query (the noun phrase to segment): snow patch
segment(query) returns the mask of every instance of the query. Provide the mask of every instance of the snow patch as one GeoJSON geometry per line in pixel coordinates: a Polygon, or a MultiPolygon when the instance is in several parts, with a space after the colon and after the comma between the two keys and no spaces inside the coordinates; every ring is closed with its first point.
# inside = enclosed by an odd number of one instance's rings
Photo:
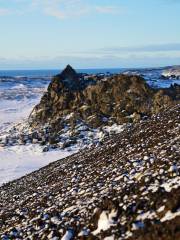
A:
{"type": "Polygon", "coordinates": [[[161,222],[163,222],[171,220],[177,217],[178,216],[180,216],[180,208],[176,211],[178,212],[173,213],[170,211],[166,212],[165,216],[162,218],[161,217],[161,222]]]}
{"type": "Polygon", "coordinates": [[[117,211],[113,210],[109,213],[108,211],[103,211],[100,216],[98,222],[98,228],[94,231],[93,232],[94,235],[96,235],[100,233],[101,231],[105,231],[109,229],[109,228],[115,224],[114,218],[117,216],[117,211]]]}
{"type": "Polygon", "coordinates": [[[66,231],[65,235],[63,236],[61,240],[71,240],[73,238],[73,234],[71,230],[67,230],[69,231],[66,231]]]}

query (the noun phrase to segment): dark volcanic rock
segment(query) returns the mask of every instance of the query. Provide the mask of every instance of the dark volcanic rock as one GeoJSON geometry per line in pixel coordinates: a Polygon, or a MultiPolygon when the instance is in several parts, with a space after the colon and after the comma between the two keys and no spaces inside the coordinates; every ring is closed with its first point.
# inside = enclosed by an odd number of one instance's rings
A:
{"type": "Polygon", "coordinates": [[[115,75],[107,77],[105,76],[84,76],[81,74],[77,74],[69,64],[62,73],[54,77],[48,88],[47,92],[45,93],[40,102],[34,109],[29,119],[32,127],[41,126],[45,124],[51,124],[53,131],[58,131],[62,129],[65,123],[69,122],[72,126],[76,125],[76,122],[80,120],[85,122],[91,127],[98,127],[104,124],[103,118],[109,118],[108,122],[120,124],[133,121],[136,122],[145,116],[149,116],[162,110],[180,100],[180,86],[176,86],[169,89],[161,90],[155,90],[149,87],[143,78],[139,76],[115,75]],[[71,116],[67,120],[67,115],[71,116]]]}
{"type": "Polygon", "coordinates": [[[171,240],[180,239],[180,116],[180,105],[176,105],[159,114],[153,116],[149,119],[132,125],[124,129],[124,131],[103,142],[102,146],[90,149],[53,163],[33,173],[0,187],[0,236],[3,240],[8,239],[84,239],[113,239],[148,240],[171,240]]]}
{"type": "Polygon", "coordinates": [[[53,90],[57,92],[58,92],[63,89],[78,90],[80,87],[79,75],[76,72],[70,65],[66,65],[68,66],[63,70],[61,74],[55,76],[52,82],[49,87],[50,91],[53,90]]]}

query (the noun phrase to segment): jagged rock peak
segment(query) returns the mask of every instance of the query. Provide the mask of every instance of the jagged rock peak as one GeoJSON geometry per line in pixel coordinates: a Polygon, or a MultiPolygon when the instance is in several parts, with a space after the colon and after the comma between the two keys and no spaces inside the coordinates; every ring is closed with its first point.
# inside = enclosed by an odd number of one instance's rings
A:
{"type": "Polygon", "coordinates": [[[79,89],[79,74],[69,65],[67,65],[65,69],[59,74],[54,77],[52,82],[56,84],[55,85],[60,83],[60,82],[64,84],[62,85],[70,90],[75,90],[79,89]]]}
{"type": "Polygon", "coordinates": [[[77,72],[73,69],[71,65],[68,64],[65,69],[61,72],[61,76],[65,77],[63,78],[72,77],[76,77],[77,79],[78,75],[77,72]]]}
{"type": "Polygon", "coordinates": [[[53,97],[53,92],[59,93],[63,90],[61,89],[65,89],[69,91],[78,90],[80,85],[79,82],[79,76],[73,68],[69,65],[67,65],[65,69],[60,73],[53,77],[52,81],[51,82],[48,87],[48,93],[52,95],[50,96],[53,97]]]}

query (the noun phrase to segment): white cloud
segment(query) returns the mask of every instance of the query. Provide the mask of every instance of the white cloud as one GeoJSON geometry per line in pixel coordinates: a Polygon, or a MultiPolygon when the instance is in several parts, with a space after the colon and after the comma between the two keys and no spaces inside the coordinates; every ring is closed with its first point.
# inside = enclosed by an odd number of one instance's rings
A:
{"type": "Polygon", "coordinates": [[[3,69],[57,69],[61,68],[69,63],[76,68],[105,68],[118,67],[116,68],[125,67],[153,67],[171,65],[178,65],[180,61],[180,54],[175,57],[163,54],[159,55],[147,56],[136,54],[132,54],[127,56],[88,56],[90,57],[84,56],[71,56],[63,55],[55,57],[46,57],[28,58],[0,59],[0,68],[3,69]]]}
{"type": "MultiPolygon", "coordinates": [[[[12,7],[13,8],[6,9],[0,8],[0,16],[11,14],[23,14],[21,13],[27,14],[34,11],[43,13],[45,15],[57,18],[58,19],[65,19],[88,15],[93,14],[117,14],[122,13],[123,9],[120,9],[120,7],[113,5],[106,5],[102,3],[99,5],[97,5],[87,0],[9,0],[17,5],[16,9],[12,7]]],[[[8,0],[3,0],[1,0],[5,2],[8,0]]]]}
{"type": "Polygon", "coordinates": [[[4,8],[0,8],[0,16],[3,16],[8,15],[12,12],[8,9],[4,8]]]}
{"type": "Polygon", "coordinates": [[[118,8],[120,7],[114,6],[96,6],[95,9],[98,13],[107,14],[117,14],[121,12],[122,11],[118,8]]]}
{"type": "Polygon", "coordinates": [[[50,16],[54,17],[58,19],[64,19],[76,17],[89,15],[92,14],[117,14],[121,12],[119,8],[116,6],[112,5],[106,5],[102,3],[100,4],[102,5],[96,5],[92,3],[91,3],[87,0],[10,0],[16,2],[19,6],[24,7],[24,11],[27,12],[30,10],[33,12],[34,11],[38,11],[48,16],[50,16]]]}
{"type": "Polygon", "coordinates": [[[89,6],[81,1],[82,0],[65,0],[67,1],[61,0],[50,0],[52,1],[47,0],[42,2],[41,2],[39,6],[40,6],[43,12],[47,15],[55,17],[59,19],[63,19],[73,17],[84,15],[88,13],[89,11],[89,6]]]}
{"type": "Polygon", "coordinates": [[[143,53],[147,52],[148,53],[165,52],[180,52],[180,43],[176,42],[178,43],[171,43],[153,44],[137,46],[115,47],[98,49],[97,51],[101,52],[102,53],[110,54],[119,53],[136,52],[143,53]]]}

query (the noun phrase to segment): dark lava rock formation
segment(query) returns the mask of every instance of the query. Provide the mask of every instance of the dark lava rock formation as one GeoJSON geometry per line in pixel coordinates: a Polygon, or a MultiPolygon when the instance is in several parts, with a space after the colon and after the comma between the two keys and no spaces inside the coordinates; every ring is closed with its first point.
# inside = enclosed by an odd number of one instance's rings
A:
{"type": "Polygon", "coordinates": [[[29,121],[32,127],[44,126],[44,124],[51,124],[53,131],[58,131],[64,128],[65,124],[68,122],[71,124],[72,128],[76,125],[77,121],[83,121],[91,127],[99,127],[104,125],[116,123],[119,124],[130,122],[136,122],[146,116],[149,116],[162,110],[180,100],[180,86],[176,85],[168,89],[156,90],[147,85],[144,79],[138,76],[118,75],[107,76],[95,75],[89,75],[77,74],[73,68],[68,65],[62,73],[54,77],[47,90],[40,102],[34,109],[30,116],[29,121]]]}
{"type": "MultiPolygon", "coordinates": [[[[171,240],[180,239],[180,105],[176,105],[148,119],[126,127],[123,132],[103,142],[102,146],[83,151],[72,156],[56,162],[26,176],[0,187],[0,233],[1,239],[51,239],[55,240],[62,239],[118,239],[141,240],[171,240]]],[[[143,83],[144,91],[150,91],[148,87],[143,83]]]]}

